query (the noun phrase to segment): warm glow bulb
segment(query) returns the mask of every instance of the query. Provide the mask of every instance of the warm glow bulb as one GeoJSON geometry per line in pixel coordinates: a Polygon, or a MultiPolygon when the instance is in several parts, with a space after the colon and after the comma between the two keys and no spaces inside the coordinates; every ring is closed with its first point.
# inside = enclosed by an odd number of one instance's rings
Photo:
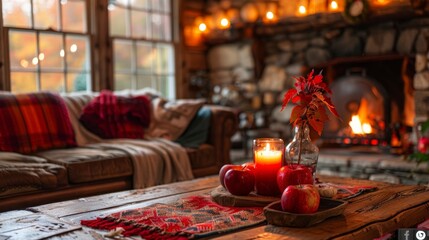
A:
{"type": "Polygon", "coordinates": [[[37,65],[39,61],[37,57],[34,57],[32,60],[32,64],[35,65],[37,65]]]}
{"type": "Polygon", "coordinates": [[[338,3],[334,0],[332,1],[331,1],[330,5],[330,9],[333,10],[337,10],[338,8],[338,3]]]}
{"type": "Polygon", "coordinates": [[[27,60],[23,59],[20,61],[20,63],[23,68],[27,68],[29,64],[29,62],[27,60]]]}
{"type": "Polygon", "coordinates": [[[306,12],[307,11],[305,6],[301,5],[301,7],[300,5],[298,10],[300,14],[305,14],[306,12]]]}
{"type": "Polygon", "coordinates": [[[266,13],[266,18],[269,20],[273,20],[274,19],[274,15],[273,12],[269,11],[266,13]]]}
{"type": "Polygon", "coordinates": [[[43,61],[45,57],[45,54],[44,53],[40,53],[39,56],[39,60],[43,61]]]}
{"type": "Polygon", "coordinates": [[[70,52],[74,53],[75,52],[77,51],[77,45],[76,44],[72,44],[70,48],[70,52]]]}
{"type": "Polygon", "coordinates": [[[384,5],[388,3],[390,1],[386,0],[377,0],[377,2],[376,0],[377,4],[382,5],[384,5]]]}
{"type": "Polygon", "coordinates": [[[198,27],[198,28],[201,32],[205,32],[207,29],[207,27],[205,23],[200,23],[198,27]]]}
{"type": "Polygon", "coordinates": [[[227,28],[229,25],[229,20],[225,18],[222,18],[220,22],[220,23],[222,27],[227,28]]]}

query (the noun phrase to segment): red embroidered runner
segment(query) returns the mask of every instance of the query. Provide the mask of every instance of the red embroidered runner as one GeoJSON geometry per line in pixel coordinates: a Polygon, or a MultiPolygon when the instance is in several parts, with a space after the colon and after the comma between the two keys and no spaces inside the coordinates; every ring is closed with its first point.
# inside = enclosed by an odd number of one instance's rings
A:
{"type": "Polygon", "coordinates": [[[262,223],[265,219],[262,208],[254,207],[238,208],[240,207],[224,207],[212,201],[210,196],[206,195],[202,196],[193,196],[184,198],[173,204],[156,204],[148,207],[128,210],[111,214],[106,217],[93,220],[82,220],[81,224],[92,228],[109,230],[121,227],[126,230],[122,233],[125,236],[138,235],[146,239],[185,239],[193,237],[202,237],[217,233],[230,231],[262,223]]]}

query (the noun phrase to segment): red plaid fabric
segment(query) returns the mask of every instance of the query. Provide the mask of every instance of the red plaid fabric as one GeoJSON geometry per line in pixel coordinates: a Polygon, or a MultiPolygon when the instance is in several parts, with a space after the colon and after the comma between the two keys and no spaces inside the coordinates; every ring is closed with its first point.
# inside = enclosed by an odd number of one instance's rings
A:
{"type": "Polygon", "coordinates": [[[105,90],[101,92],[100,96],[93,99],[83,110],[80,121],[87,129],[102,138],[125,138],[140,139],[144,137],[144,128],[148,128],[150,121],[150,104],[149,99],[145,96],[139,96],[131,98],[116,96],[110,91],[105,90]]]}
{"type": "Polygon", "coordinates": [[[28,153],[55,148],[72,147],[76,146],[75,136],[65,104],[60,96],[56,94],[45,92],[38,93],[18,94],[0,94],[0,151],[6,151],[24,153],[28,153]]]}

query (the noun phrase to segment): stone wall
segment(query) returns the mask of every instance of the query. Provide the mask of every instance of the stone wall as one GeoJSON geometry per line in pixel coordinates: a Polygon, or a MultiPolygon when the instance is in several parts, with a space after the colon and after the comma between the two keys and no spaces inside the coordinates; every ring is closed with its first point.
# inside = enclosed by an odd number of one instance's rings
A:
{"type": "MultiPolygon", "coordinates": [[[[429,36],[429,18],[420,18],[396,22],[392,21],[371,25],[350,26],[339,29],[332,29],[328,28],[312,31],[287,34],[278,34],[271,36],[265,36],[258,41],[263,43],[264,55],[259,57],[263,57],[263,75],[257,79],[254,69],[256,65],[252,62],[261,62],[260,59],[255,59],[251,52],[252,40],[230,44],[218,45],[210,49],[208,58],[211,83],[215,90],[213,97],[214,103],[221,103],[223,98],[229,98],[228,105],[237,105],[243,109],[250,108],[254,110],[275,103],[279,103],[278,96],[282,96],[282,92],[291,87],[294,81],[293,76],[301,75],[303,68],[321,65],[336,58],[369,55],[397,54],[415,57],[415,73],[410,96],[416,100],[416,110],[412,109],[419,121],[426,118],[429,112],[428,104],[418,104],[429,100],[428,40],[429,36]]],[[[405,111],[410,111],[414,106],[406,107],[405,111]]]]}

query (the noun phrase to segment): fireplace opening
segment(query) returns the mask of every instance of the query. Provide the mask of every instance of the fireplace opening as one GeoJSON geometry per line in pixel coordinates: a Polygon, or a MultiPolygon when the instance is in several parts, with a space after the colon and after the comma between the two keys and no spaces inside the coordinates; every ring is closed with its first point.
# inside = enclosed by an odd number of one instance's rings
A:
{"type": "Polygon", "coordinates": [[[340,77],[331,83],[330,87],[332,91],[332,101],[340,115],[340,119],[332,119],[328,122],[322,137],[325,144],[334,144],[350,146],[364,145],[365,146],[388,146],[390,141],[390,132],[388,127],[390,122],[390,98],[385,88],[377,81],[367,76],[365,68],[351,68],[346,71],[345,76],[340,77]]]}

